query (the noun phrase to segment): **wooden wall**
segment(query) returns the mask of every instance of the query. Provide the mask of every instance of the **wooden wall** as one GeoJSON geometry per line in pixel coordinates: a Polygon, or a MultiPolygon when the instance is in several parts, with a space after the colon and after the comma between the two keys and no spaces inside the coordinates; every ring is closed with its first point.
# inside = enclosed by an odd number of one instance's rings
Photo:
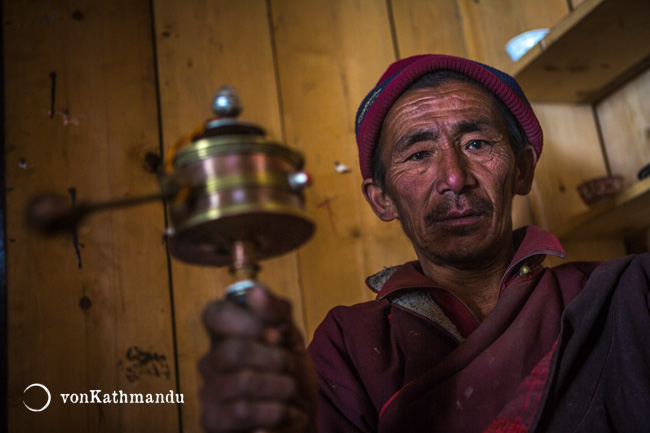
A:
{"type": "Polygon", "coordinates": [[[91,389],[131,392],[164,392],[177,389],[176,364],[167,259],[161,235],[164,224],[163,206],[158,204],[97,215],[80,225],[75,235],[43,239],[26,229],[23,216],[27,201],[38,191],[52,190],[74,201],[134,196],[156,190],[156,180],[146,163],[146,154],[159,154],[158,124],[153,45],[151,39],[151,17],[148,1],[89,1],[84,2],[4,1],[6,128],[8,275],[9,431],[71,431],[134,432],[152,429],[175,431],[179,425],[177,408],[173,405],[63,404],[59,393],[87,392],[91,389]],[[42,407],[46,395],[36,388],[23,395],[24,388],[33,383],[45,384],[53,394],[51,406],[43,412],[31,413],[23,405],[23,400],[32,407],[42,407]]]}
{"type": "MultiPolygon", "coordinates": [[[[512,67],[502,48],[511,37],[530,28],[551,26],[570,11],[567,0],[475,0],[307,0],[132,0],[32,1],[4,0],[3,16],[5,76],[8,273],[9,431],[53,431],[124,432],[149,430],[199,432],[196,362],[208,345],[199,319],[206,303],[218,297],[229,280],[224,270],[191,266],[168,260],[163,239],[165,221],[162,203],[100,214],[79,225],[76,236],[42,239],[24,227],[23,212],[28,199],[41,190],[53,190],[76,200],[97,200],[140,195],[158,189],[150,164],[177,139],[198,127],[209,115],[214,91],[224,83],[235,85],[245,108],[242,117],[266,127],[269,136],[303,152],[315,184],[307,191],[307,211],[318,227],[312,240],[296,252],[263,263],[262,281],[294,302],[296,319],[308,339],[331,306],[372,299],[363,282],[368,274],[415,257],[398,224],[380,223],[362,198],[354,137],[354,117],[358,104],[390,61],[417,53],[435,52],[467,56],[509,71],[512,67]],[[171,391],[185,395],[182,405],[63,404],[59,394],[93,390],[151,393],[171,391]],[[27,412],[22,401],[38,407],[44,395],[23,389],[34,382],[46,385],[54,393],[51,407],[40,413],[27,412]],[[337,161],[352,168],[341,174],[333,168],[337,161]]],[[[515,225],[537,222],[547,226],[580,209],[574,187],[578,177],[606,171],[592,107],[535,105],[548,136],[533,197],[517,201],[515,225]]],[[[648,93],[646,78],[597,108],[606,140],[617,140],[616,125],[624,121],[646,126],[647,115],[634,108],[621,119],[619,113],[629,100],[642,104],[636,88],[648,93]]],[[[619,153],[617,143],[607,152],[613,166],[619,153]]],[[[605,256],[622,253],[606,246],[600,250],[605,256]]]]}

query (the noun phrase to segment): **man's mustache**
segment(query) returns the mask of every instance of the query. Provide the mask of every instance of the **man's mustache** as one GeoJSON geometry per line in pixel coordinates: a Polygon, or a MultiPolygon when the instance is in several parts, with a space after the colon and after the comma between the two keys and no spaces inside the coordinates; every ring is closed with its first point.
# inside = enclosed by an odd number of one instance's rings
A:
{"type": "Polygon", "coordinates": [[[455,211],[462,211],[468,209],[470,209],[474,215],[483,215],[490,216],[493,212],[493,206],[491,201],[475,195],[461,194],[463,195],[455,195],[445,196],[443,201],[433,210],[425,216],[425,221],[427,225],[431,225],[449,218],[450,214],[455,211]]]}

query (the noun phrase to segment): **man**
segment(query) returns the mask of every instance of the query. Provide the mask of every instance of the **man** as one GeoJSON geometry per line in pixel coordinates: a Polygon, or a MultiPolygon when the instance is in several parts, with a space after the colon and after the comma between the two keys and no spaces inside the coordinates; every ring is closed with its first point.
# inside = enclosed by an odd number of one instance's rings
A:
{"type": "Polygon", "coordinates": [[[214,344],[201,362],[203,422],[208,431],[241,431],[263,428],[278,431],[363,432],[411,432],[642,431],[650,425],[650,329],[647,280],[650,260],[647,256],[631,257],[599,266],[595,263],[567,264],[550,270],[540,265],[547,254],[565,256],[558,241],[549,233],[533,226],[512,232],[511,205],[514,194],[528,194],[543,143],[541,128],[524,94],[512,77],[485,65],[452,56],[430,55],[406,58],[391,65],[361,105],[357,117],[357,137],[364,196],[378,217],[386,222],[398,218],[419,260],[379,272],[366,281],[378,300],[332,310],[316,332],[307,354],[290,316],[289,306],[259,287],[249,292],[246,309],[226,300],[208,306],[204,319],[214,344]]]}

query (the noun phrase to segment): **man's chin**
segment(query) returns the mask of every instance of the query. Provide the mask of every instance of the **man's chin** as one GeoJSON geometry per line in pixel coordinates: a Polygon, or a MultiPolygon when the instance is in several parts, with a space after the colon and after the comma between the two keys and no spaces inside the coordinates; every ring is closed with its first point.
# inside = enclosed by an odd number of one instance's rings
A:
{"type": "Polygon", "coordinates": [[[434,238],[427,249],[428,255],[438,262],[461,268],[467,267],[474,268],[489,261],[492,256],[499,254],[494,243],[489,241],[489,235],[479,227],[466,225],[454,227],[447,227],[442,230],[438,231],[439,235],[434,238]]]}
{"type": "Polygon", "coordinates": [[[442,265],[454,267],[458,269],[474,269],[481,268],[486,262],[490,261],[491,254],[488,250],[473,248],[468,248],[465,246],[461,246],[458,248],[452,248],[444,250],[437,249],[434,251],[429,250],[428,253],[429,257],[434,261],[442,265]]]}

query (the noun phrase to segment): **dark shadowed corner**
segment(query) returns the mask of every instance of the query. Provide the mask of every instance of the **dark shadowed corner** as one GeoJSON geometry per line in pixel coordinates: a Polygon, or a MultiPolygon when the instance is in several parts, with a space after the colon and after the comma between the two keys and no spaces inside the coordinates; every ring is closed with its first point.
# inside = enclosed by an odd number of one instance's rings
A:
{"type": "MultiPolygon", "coordinates": [[[[0,430],[8,431],[8,375],[7,318],[7,289],[6,266],[6,190],[5,175],[6,171],[5,156],[5,125],[4,96],[4,58],[0,55],[0,346],[2,349],[0,352],[0,430]]],[[[3,29],[0,33],[0,47],[4,47],[4,31],[3,2],[0,0],[0,20],[3,29]]]]}

